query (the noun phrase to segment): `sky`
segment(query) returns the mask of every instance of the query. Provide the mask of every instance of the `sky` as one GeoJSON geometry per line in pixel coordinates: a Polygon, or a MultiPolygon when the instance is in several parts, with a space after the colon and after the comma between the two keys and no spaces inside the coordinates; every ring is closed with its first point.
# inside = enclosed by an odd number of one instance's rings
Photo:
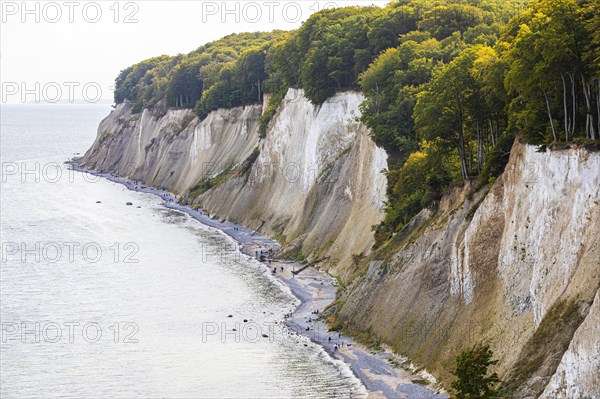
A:
{"type": "Polygon", "coordinates": [[[286,1],[207,1],[203,0],[169,1],[164,0],[126,1],[107,0],[101,1],[0,1],[0,104],[38,102],[47,103],[71,101],[75,99],[93,102],[98,99],[112,99],[113,80],[121,70],[142,60],[164,54],[171,55],[190,52],[201,45],[232,33],[251,31],[289,30],[298,28],[311,14],[324,8],[351,5],[385,5],[388,1],[372,0],[346,0],[328,1],[308,0],[286,1]]]}

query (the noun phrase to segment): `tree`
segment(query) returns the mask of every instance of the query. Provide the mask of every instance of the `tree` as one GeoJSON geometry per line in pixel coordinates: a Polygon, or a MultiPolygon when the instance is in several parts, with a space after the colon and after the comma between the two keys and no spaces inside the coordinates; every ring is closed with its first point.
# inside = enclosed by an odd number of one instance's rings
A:
{"type": "Polygon", "coordinates": [[[185,57],[182,61],[175,66],[171,71],[168,78],[169,82],[168,86],[167,95],[169,105],[176,107],[187,108],[192,108],[201,97],[203,83],[199,75],[203,59],[197,57],[185,57]]]}
{"type": "Polygon", "coordinates": [[[480,8],[465,4],[449,4],[434,7],[424,13],[423,17],[418,23],[419,29],[429,32],[434,37],[440,40],[450,36],[456,32],[462,33],[472,27],[479,25],[484,22],[484,13],[480,8]]]}
{"type": "Polygon", "coordinates": [[[327,66],[327,55],[325,49],[317,43],[307,54],[307,58],[302,65],[301,78],[302,86],[304,87],[306,96],[315,104],[322,104],[328,98],[335,94],[336,88],[336,84],[329,74],[327,66]]]}
{"type": "Polygon", "coordinates": [[[498,391],[494,388],[500,381],[496,373],[488,374],[488,368],[493,365],[497,364],[498,360],[492,360],[493,353],[488,345],[478,345],[470,350],[462,352],[456,359],[456,366],[453,372],[457,379],[450,385],[454,391],[456,399],[487,399],[500,397],[498,391]]]}
{"type": "Polygon", "coordinates": [[[477,177],[483,182],[503,172],[514,137],[518,134],[530,144],[545,144],[582,138],[597,139],[600,133],[600,0],[458,0],[393,0],[384,8],[355,6],[322,10],[313,14],[296,31],[234,34],[204,45],[187,55],[165,56],[146,60],[122,71],[116,79],[115,102],[131,102],[134,114],[164,99],[168,106],[195,108],[198,115],[203,116],[212,110],[261,102],[265,93],[271,93],[270,100],[260,119],[260,134],[264,135],[289,87],[301,88],[312,103],[319,105],[340,90],[360,89],[365,97],[362,104],[360,120],[371,129],[371,138],[388,153],[388,200],[385,219],[376,232],[377,244],[390,237],[424,207],[432,205],[450,184],[477,177]]]}
{"type": "Polygon", "coordinates": [[[235,66],[235,75],[234,79],[236,82],[238,93],[238,97],[239,101],[236,105],[262,101],[262,87],[263,83],[266,78],[265,65],[265,50],[261,48],[251,48],[242,53],[235,66]]]}
{"type": "Polygon", "coordinates": [[[161,65],[170,61],[172,57],[171,57],[165,55],[145,60],[126,69],[121,72],[115,81],[115,90],[114,95],[116,104],[121,103],[127,100],[134,103],[139,102],[143,107],[144,90],[146,87],[144,80],[148,72],[161,65]]]}
{"type": "Polygon", "coordinates": [[[360,87],[366,98],[361,106],[362,112],[361,121],[371,128],[374,141],[379,145],[385,148],[390,157],[390,162],[399,168],[410,153],[416,149],[416,138],[412,116],[417,94],[421,89],[422,85],[429,80],[436,61],[440,59],[442,55],[439,42],[434,39],[430,39],[428,35],[421,36],[409,35],[408,39],[404,37],[399,47],[388,49],[381,54],[360,77],[360,87]]]}
{"type": "Polygon", "coordinates": [[[459,56],[448,64],[442,66],[436,70],[426,90],[418,94],[414,112],[414,118],[418,133],[425,139],[432,139],[439,137],[451,144],[458,151],[461,167],[461,173],[464,180],[468,179],[471,173],[471,158],[469,150],[469,129],[467,124],[475,121],[475,114],[481,102],[479,95],[480,87],[470,72],[477,57],[479,47],[466,48],[459,56]]]}
{"type": "Polygon", "coordinates": [[[477,143],[477,161],[479,173],[483,171],[484,158],[488,156],[490,150],[495,148],[499,140],[506,123],[505,110],[507,94],[503,84],[503,77],[505,72],[506,66],[501,60],[497,50],[491,47],[483,46],[478,49],[476,58],[470,71],[477,84],[479,91],[477,98],[479,104],[474,107],[474,116],[476,121],[477,143]]]}
{"type": "MultiPolygon", "coordinates": [[[[576,135],[580,127],[584,124],[579,109],[582,96],[580,82],[583,87],[589,115],[592,107],[590,93],[585,91],[591,81],[590,71],[584,65],[584,56],[586,32],[577,3],[573,0],[541,0],[533,4],[532,8],[518,18],[519,28],[515,29],[513,24],[509,24],[514,37],[504,38],[511,41],[505,55],[508,66],[505,82],[508,92],[515,96],[509,114],[509,121],[514,128],[521,130],[531,143],[538,144],[562,140],[568,141],[576,135]],[[551,141],[546,132],[548,125],[552,136],[551,141]]],[[[586,122],[586,133],[589,137],[594,122],[588,116],[586,122]]]]}
{"type": "Polygon", "coordinates": [[[378,54],[387,49],[397,47],[398,41],[400,35],[407,33],[416,29],[417,16],[414,7],[403,5],[395,6],[392,4],[381,12],[380,16],[374,20],[368,35],[374,54],[378,54]]]}

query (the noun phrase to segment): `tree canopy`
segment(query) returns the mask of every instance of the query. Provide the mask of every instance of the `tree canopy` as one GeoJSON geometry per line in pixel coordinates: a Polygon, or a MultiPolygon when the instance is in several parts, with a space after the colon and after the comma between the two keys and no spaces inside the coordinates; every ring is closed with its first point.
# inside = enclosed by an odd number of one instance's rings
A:
{"type": "Polygon", "coordinates": [[[163,100],[171,107],[194,109],[201,118],[212,110],[262,102],[264,93],[272,93],[271,100],[261,119],[261,132],[265,134],[267,125],[288,88],[303,88],[307,97],[317,106],[341,90],[360,90],[364,95],[361,120],[370,128],[373,140],[389,154],[387,217],[376,229],[376,245],[381,245],[423,208],[436,202],[449,185],[476,178],[484,184],[502,172],[512,143],[517,135],[532,144],[549,146],[554,143],[598,139],[600,134],[600,2],[596,0],[534,0],[528,5],[525,0],[394,0],[385,7],[347,7],[323,10],[312,15],[296,31],[234,34],[207,44],[186,55],[162,56],[143,61],[122,71],[116,79],[115,102],[132,102],[135,113],[163,100]]]}

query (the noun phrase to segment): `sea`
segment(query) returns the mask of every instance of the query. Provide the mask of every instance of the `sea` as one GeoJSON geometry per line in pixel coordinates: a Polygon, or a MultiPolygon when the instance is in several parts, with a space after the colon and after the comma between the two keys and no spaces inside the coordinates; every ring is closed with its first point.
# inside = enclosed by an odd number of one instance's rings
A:
{"type": "Polygon", "coordinates": [[[0,233],[1,249],[0,276],[0,398],[38,398],[61,397],[92,398],[337,398],[365,397],[365,389],[345,365],[327,355],[322,348],[283,326],[284,317],[299,301],[257,261],[240,254],[230,238],[182,213],[164,208],[160,197],[128,190],[120,184],[69,169],[63,162],[86,151],[93,143],[99,122],[111,111],[109,104],[22,104],[1,106],[0,154],[2,169],[0,192],[0,233]]]}

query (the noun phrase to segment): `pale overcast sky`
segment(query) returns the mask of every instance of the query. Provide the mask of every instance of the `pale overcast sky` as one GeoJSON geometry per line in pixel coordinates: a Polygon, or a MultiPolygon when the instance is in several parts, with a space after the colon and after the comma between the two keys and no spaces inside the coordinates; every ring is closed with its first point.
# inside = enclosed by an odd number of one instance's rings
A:
{"type": "Polygon", "coordinates": [[[314,12],[325,7],[349,5],[385,5],[388,1],[350,0],[324,1],[309,0],[289,1],[213,1],[196,0],[180,1],[150,0],[146,1],[1,1],[0,6],[1,17],[0,32],[0,79],[2,83],[1,103],[19,103],[33,101],[35,94],[26,94],[23,89],[37,91],[43,103],[45,95],[51,99],[56,97],[57,90],[61,91],[61,100],[68,100],[71,92],[75,98],[81,99],[83,87],[87,85],[87,97],[94,97],[98,86],[104,99],[112,99],[111,87],[119,71],[144,59],[163,54],[172,55],[189,52],[201,45],[229,34],[247,31],[269,31],[275,29],[295,29],[314,12]]]}

